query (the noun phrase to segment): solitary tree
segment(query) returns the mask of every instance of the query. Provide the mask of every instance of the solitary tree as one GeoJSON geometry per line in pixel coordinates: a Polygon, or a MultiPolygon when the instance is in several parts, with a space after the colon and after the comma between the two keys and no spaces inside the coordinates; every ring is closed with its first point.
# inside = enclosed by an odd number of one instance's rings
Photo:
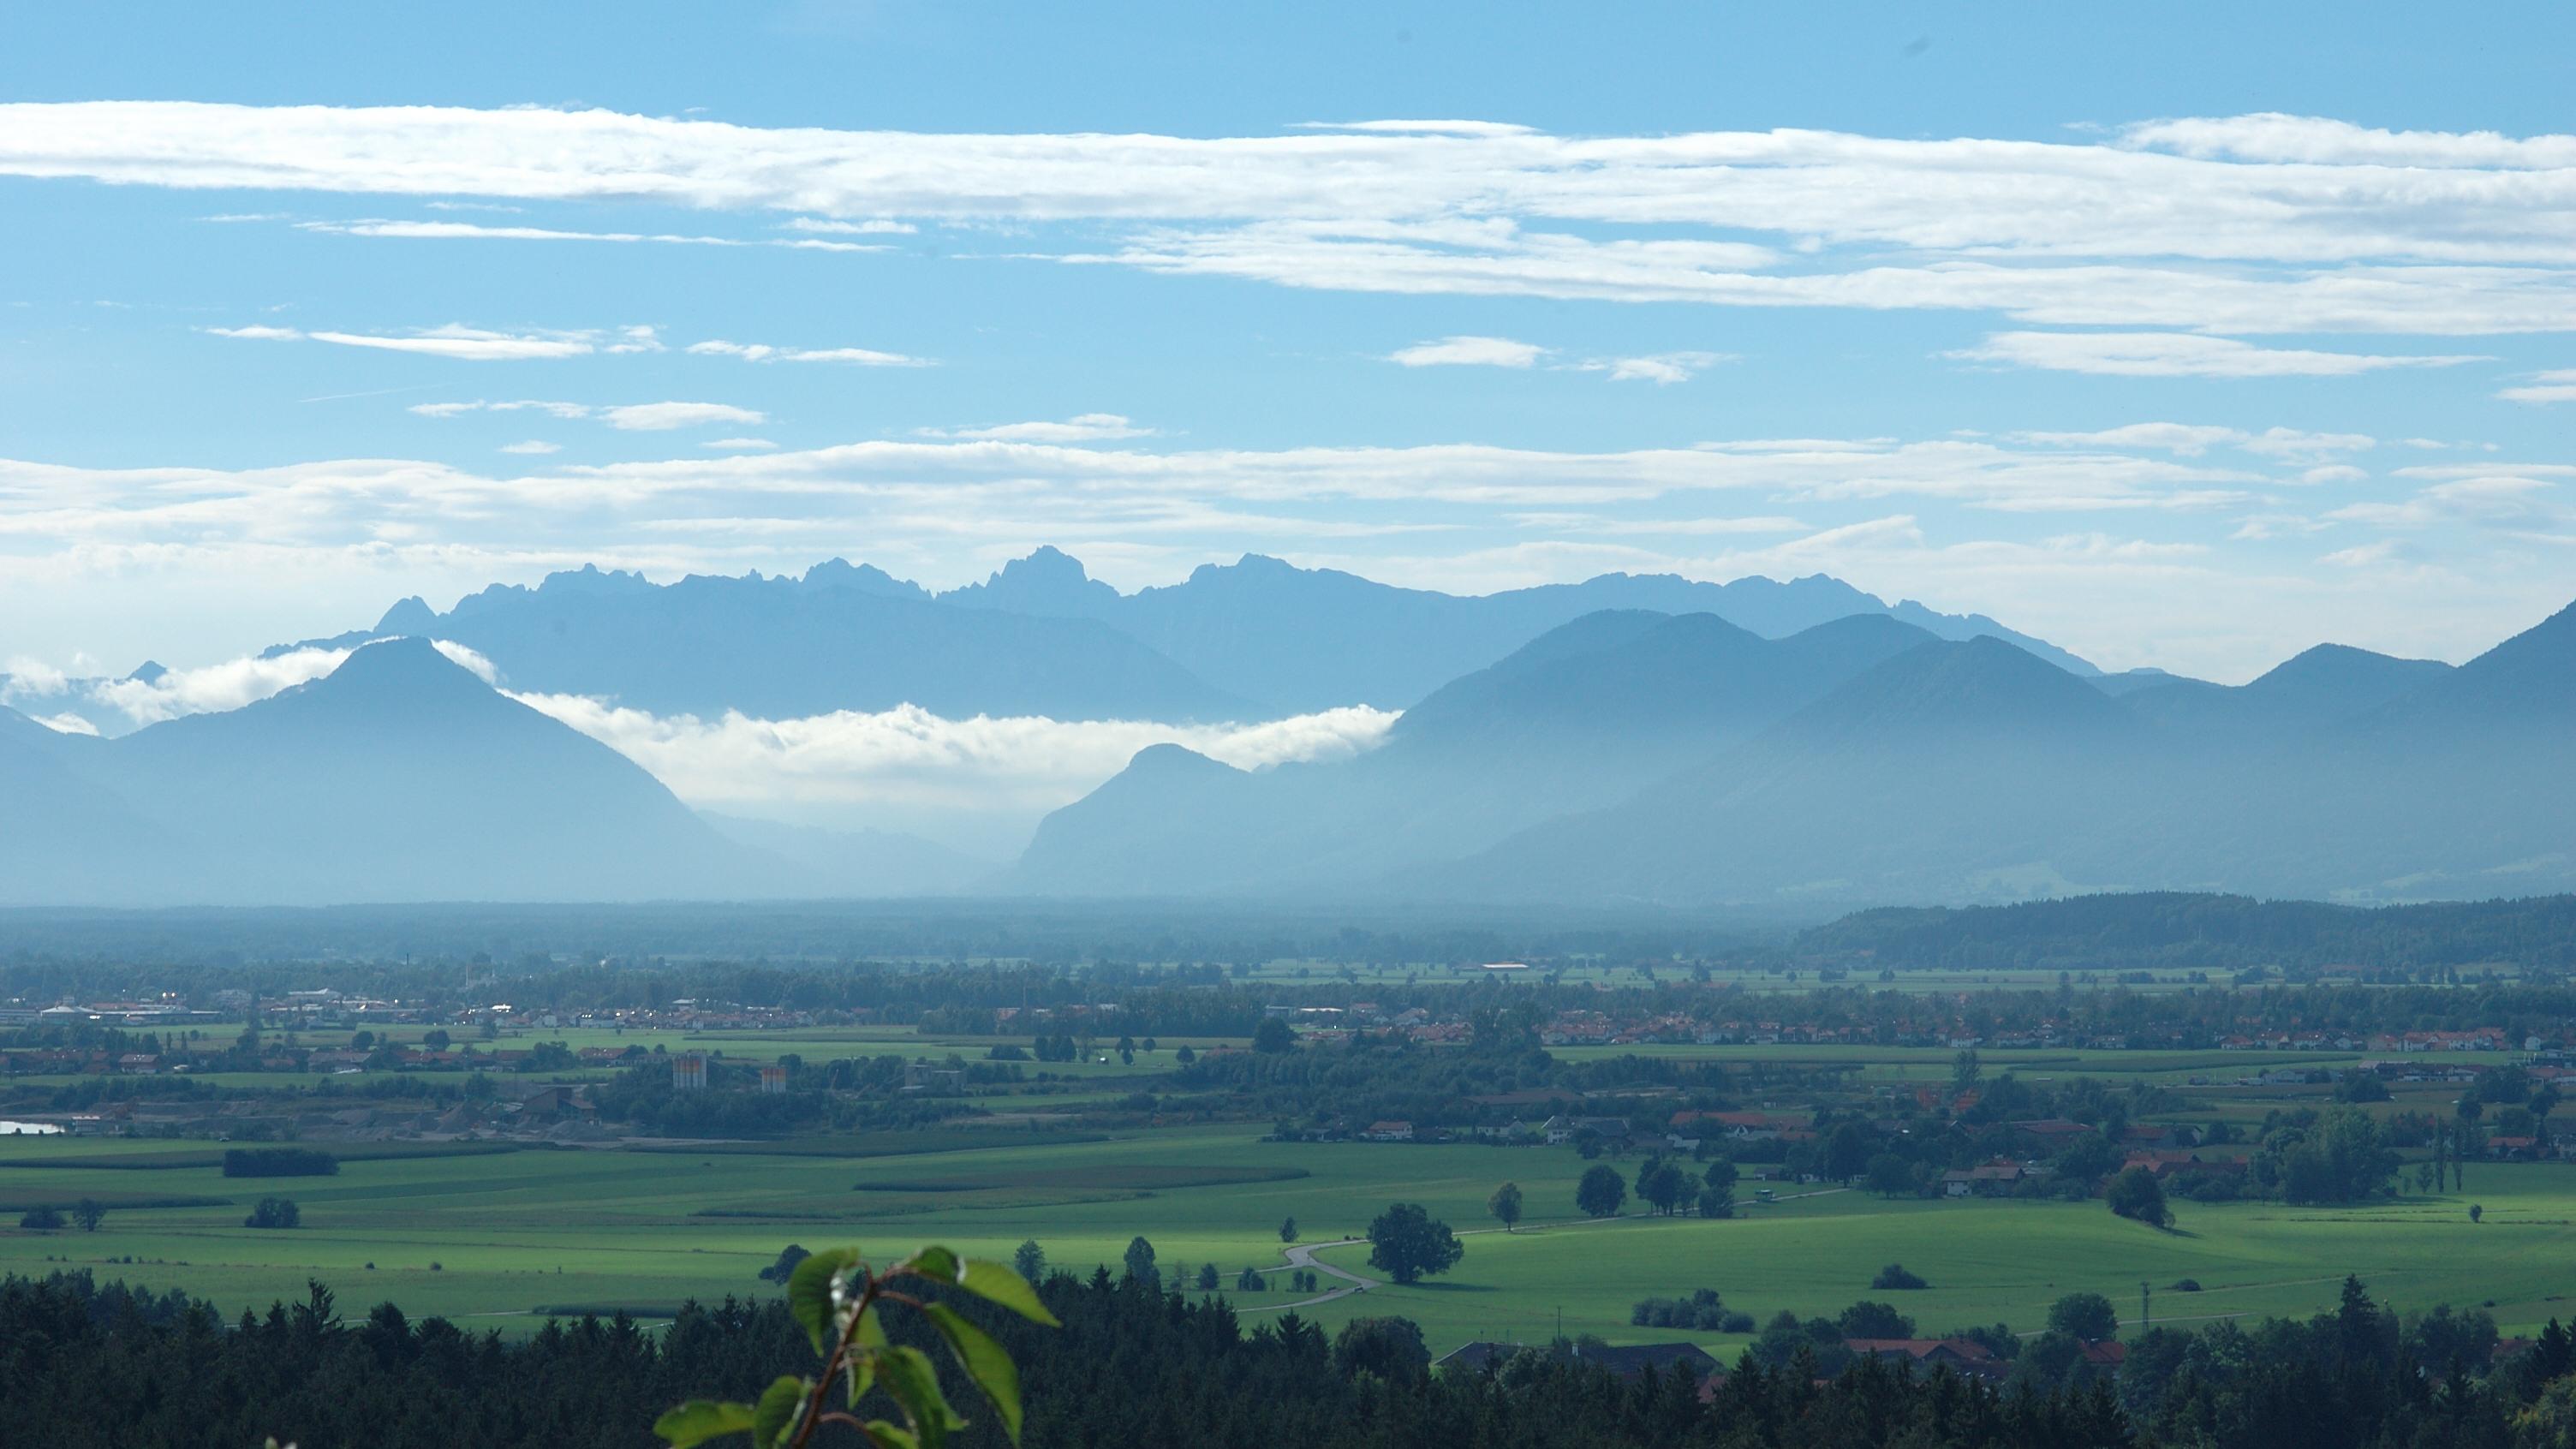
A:
{"type": "Polygon", "coordinates": [[[2152,1170],[2144,1166],[2134,1166],[2125,1169],[2112,1179],[2105,1192],[2107,1204],[2114,1214],[2162,1228],[2171,1225],[2172,1214],[2162,1187],[2152,1170]]]}
{"type": "Polygon", "coordinates": [[[2047,1324],[2051,1330],[2067,1333],[2086,1343],[2112,1339],[2118,1330],[2116,1311],[2108,1298],[2098,1293],[2078,1292],[2061,1297],[2050,1308],[2047,1324]]]}
{"type": "Polygon", "coordinates": [[[60,1210],[50,1205],[40,1205],[24,1212],[19,1221],[20,1228],[35,1231],[58,1231],[66,1225],[66,1220],[60,1210]]]}
{"type": "Polygon", "coordinates": [[[1206,1293],[1216,1291],[1220,1285],[1220,1275],[1216,1266],[1212,1261],[1201,1266],[1196,1276],[1196,1285],[1199,1291],[1206,1293]]]}
{"type": "Polygon", "coordinates": [[[1891,1262],[1879,1271],[1870,1285],[1874,1290],[1889,1291],[1916,1291],[1928,1288],[1928,1283],[1919,1275],[1905,1268],[1901,1263],[1891,1262]]]}
{"type": "Polygon", "coordinates": [[[288,1229],[300,1226],[300,1209],[292,1200],[276,1197],[268,1197],[260,1200],[251,1215],[245,1219],[245,1227],[263,1229],[288,1229]]]}
{"type": "Polygon", "coordinates": [[[1576,1196],[1577,1207],[1588,1216],[1599,1218],[1617,1214],[1624,1204],[1627,1192],[1626,1185],[1618,1171],[1606,1165],[1595,1165],[1587,1170],[1579,1181],[1576,1196]]]}
{"type": "Polygon", "coordinates": [[[1704,1218],[1732,1218],[1735,1210],[1734,1189],[1739,1177],[1739,1172],[1733,1161],[1722,1158],[1707,1164],[1698,1203],[1699,1214],[1704,1218]]]}
{"type": "Polygon", "coordinates": [[[72,1214],[73,1219],[84,1232],[97,1232],[106,1214],[106,1207],[95,1199],[83,1198],[75,1207],[72,1214]]]}
{"type": "Polygon", "coordinates": [[[1445,1272],[1463,1257],[1463,1249],[1446,1223],[1431,1218],[1420,1204],[1395,1203],[1372,1222],[1367,1235],[1372,1247],[1369,1264],[1388,1273],[1399,1284],[1412,1284],[1425,1275],[1445,1272]]]}
{"type": "Polygon", "coordinates": [[[2482,1205],[2472,1204],[2468,1210],[2470,1219],[2474,1224],[2482,1221],[2483,1210],[2482,1205]]]}
{"type": "Polygon", "coordinates": [[[1034,1284],[1044,1279],[1046,1264],[1046,1256],[1041,1246],[1033,1238],[1025,1241],[1014,1251],[1012,1263],[1013,1269],[1023,1279],[1034,1284]]]}
{"type": "Polygon", "coordinates": [[[1962,1049],[1954,1056],[1952,1067],[1953,1086],[1961,1092],[1971,1088],[1981,1079],[1981,1064],[1977,1053],[1972,1049],[1962,1049]]]}
{"type": "Polygon", "coordinates": [[[810,1251],[797,1244],[791,1244],[784,1248],[774,1264],[761,1270],[758,1275],[762,1280],[784,1285],[790,1280],[797,1265],[811,1256],[810,1251]]]}
{"type": "Polygon", "coordinates": [[[1283,1243],[1292,1244],[1298,1240],[1299,1232],[1296,1220],[1293,1215],[1284,1219],[1278,1230],[1280,1239],[1283,1243]]]}
{"type": "Polygon", "coordinates": [[[1124,1266],[1128,1278],[1158,1285],[1160,1281],[1154,1248],[1148,1240],[1141,1235],[1133,1238],[1124,1255],[1124,1266]]]}
{"type": "Polygon", "coordinates": [[[1197,1054],[1191,1046],[1185,1043],[1176,1050],[1175,1059],[1178,1064],[1185,1066],[1193,1064],[1197,1058],[1197,1054]]]}
{"type": "Polygon", "coordinates": [[[1345,1375],[1366,1370],[1392,1382],[1420,1382],[1427,1376],[1431,1356],[1418,1326],[1405,1318],[1359,1318],[1344,1326],[1332,1349],[1334,1366],[1345,1375]]]}
{"type": "Polygon", "coordinates": [[[1516,1183],[1507,1182],[1496,1189],[1489,1199],[1489,1213],[1504,1224],[1508,1235],[1521,1218],[1523,1209],[1523,1195],[1516,1183]]]}
{"type": "Polygon", "coordinates": [[[1870,1158],[1866,1166],[1866,1179],[1869,1189],[1889,1198],[1914,1193],[1914,1182],[1911,1163],[1894,1153],[1879,1153],[1870,1158]]]}

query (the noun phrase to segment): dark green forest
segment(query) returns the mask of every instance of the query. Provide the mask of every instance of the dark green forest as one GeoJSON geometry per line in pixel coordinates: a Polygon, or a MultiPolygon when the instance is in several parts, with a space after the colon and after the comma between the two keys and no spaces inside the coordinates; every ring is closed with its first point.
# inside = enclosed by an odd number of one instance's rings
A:
{"type": "MultiPolygon", "coordinates": [[[[1059,1272],[1040,1291],[1064,1327],[1049,1330],[979,1306],[966,1307],[1020,1363],[1030,1449],[1268,1449],[1285,1443],[1327,1449],[1642,1449],[1697,1445],[1718,1449],[2086,1449],[2090,1446],[2202,1445],[2217,1449],[2532,1449],[2563,1444],[2576,1421],[2576,1354],[2559,1326],[2491,1370],[2464,1337],[2401,1321],[2349,1281],[2338,1310],[2307,1320],[2143,1332],[2114,1376],[2072,1363],[2055,1379],[2018,1373],[2008,1386],[1860,1360],[1829,1378],[1803,1349],[1775,1369],[1747,1357],[1706,1391],[1682,1371],[1624,1379],[1560,1351],[1522,1352],[1478,1371],[1433,1371],[1418,1333],[1401,1320],[1359,1320],[1333,1336],[1292,1314],[1246,1322],[1221,1300],[1186,1301],[1101,1270],[1085,1281],[1059,1272]]],[[[623,1317],[556,1322],[519,1341],[434,1318],[413,1322],[392,1304],[346,1314],[327,1288],[229,1323],[200,1301],[95,1283],[86,1273],[0,1281],[0,1367],[7,1442],[61,1449],[256,1445],[269,1436],[310,1449],[518,1449],[646,1445],[656,1415],[687,1398],[754,1396],[777,1375],[811,1365],[805,1333],[777,1300],[687,1307],[668,1327],[647,1328],[623,1317]]],[[[979,1422],[954,1441],[970,1449],[1002,1449],[999,1429],[979,1422]]]]}

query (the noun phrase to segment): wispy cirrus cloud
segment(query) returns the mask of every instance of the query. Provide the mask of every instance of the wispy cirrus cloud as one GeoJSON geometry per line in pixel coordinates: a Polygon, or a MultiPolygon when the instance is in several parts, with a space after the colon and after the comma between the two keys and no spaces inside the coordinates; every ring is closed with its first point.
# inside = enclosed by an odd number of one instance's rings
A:
{"type": "MultiPolygon", "coordinates": [[[[2270,115],[2162,120],[2071,139],[1900,139],[1801,129],[1568,138],[1495,121],[1368,122],[1243,137],[1078,134],[982,135],[755,127],[587,110],[247,106],[180,102],[73,102],[0,106],[0,173],[171,187],[549,202],[615,201],[690,212],[789,212],[787,246],[862,247],[835,238],[930,221],[1107,229],[1106,245],[1028,253],[1073,262],[1347,290],[1692,302],[1723,306],[1972,309],[2025,323],[2237,336],[2340,332],[2440,335],[2576,330],[2576,236],[2566,182],[2576,137],[2373,131],[2329,118],[2270,115]]],[[[742,243],[733,236],[373,218],[310,224],[367,236],[742,243]]]]}
{"type": "Polygon", "coordinates": [[[1156,435],[1155,429],[1138,425],[1125,415],[1109,413],[1088,413],[1058,421],[1030,421],[952,429],[916,429],[916,436],[943,439],[1060,444],[1123,440],[1156,435]]]}
{"type": "Polygon", "coordinates": [[[329,330],[309,330],[258,324],[244,326],[203,328],[207,334],[239,340],[282,342],[306,341],[471,361],[516,361],[573,358],[592,355],[652,352],[663,348],[651,326],[632,326],[612,331],[540,332],[511,332],[453,324],[393,333],[365,333],[329,330]]]}
{"type": "Polygon", "coordinates": [[[1983,344],[1943,354],[1960,360],[2112,376],[2238,378],[2302,376],[2347,376],[2386,369],[2446,367],[2491,359],[2470,355],[2379,355],[2261,346],[2230,338],[2177,333],[2098,333],[2021,331],[1990,334],[1983,344]]]}
{"type": "Polygon", "coordinates": [[[2533,375],[2527,382],[2503,389],[2496,395],[2505,400],[2531,404],[2547,404],[2576,401],[2576,368],[2544,371],[2533,375]]]}
{"type": "Polygon", "coordinates": [[[860,253],[887,250],[883,245],[861,244],[804,237],[785,239],[759,238],[746,239],[707,235],[574,230],[526,225],[498,225],[452,221],[371,219],[348,221],[310,220],[295,223],[298,230],[361,237],[421,240],[483,240],[614,243],[723,247],[773,247],[802,250],[860,253]]]}
{"type": "MultiPolygon", "coordinates": [[[[717,423],[760,423],[768,420],[764,412],[729,404],[688,401],[663,401],[596,406],[568,401],[527,399],[494,401],[478,400],[412,404],[407,410],[420,416],[443,419],[478,413],[534,412],[565,420],[595,419],[623,431],[660,431],[717,423]]],[[[552,452],[554,447],[518,444],[503,451],[552,452]]],[[[732,440],[757,443],[762,440],[732,440]]]]}
{"type": "Polygon", "coordinates": [[[875,367],[922,367],[932,365],[928,360],[897,353],[856,347],[812,348],[737,343],[719,339],[692,343],[686,349],[690,354],[731,357],[750,362],[787,362],[834,363],[875,367]]]}

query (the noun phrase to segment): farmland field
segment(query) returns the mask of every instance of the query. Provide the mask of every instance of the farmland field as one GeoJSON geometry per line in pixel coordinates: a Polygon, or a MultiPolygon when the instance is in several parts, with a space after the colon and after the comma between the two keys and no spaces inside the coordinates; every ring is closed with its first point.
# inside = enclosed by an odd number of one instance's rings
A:
{"type": "MultiPolygon", "coordinates": [[[[1297,1295],[1231,1292],[1241,1267],[1280,1265],[1279,1220],[1293,1214],[1308,1245],[1356,1234],[1390,1200],[1420,1201],[1461,1231],[1490,1229],[1483,1200],[1507,1178],[1526,1190],[1530,1216],[1519,1233],[1476,1232],[1458,1269],[1417,1287],[1384,1286],[1307,1310],[1330,1323],[1368,1312],[1413,1317],[1440,1350],[1475,1336],[1527,1340],[1565,1329],[1621,1341],[1674,1335],[1626,1326],[1635,1299],[1708,1287],[1753,1314],[1831,1315],[1858,1297],[1890,1298],[1929,1332],[1998,1320],[2033,1329],[2059,1294],[2098,1290],[2135,1315],[2140,1281],[2153,1284],[2158,1322],[2312,1312],[2330,1304],[2347,1271],[2402,1308],[2489,1302],[2508,1333],[2565,1313],[2560,1296],[2576,1297],[2576,1167],[2524,1165],[2477,1168],[2472,1192],[2341,1209],[2183,1204],[2172,1234],[2114,1218],[2097,1203],[1887,1201],[1862,1192],[1792,1188],[1728,1221],[1575,1218],[1572,1185],[1586,1163],[1567,1148],[1261,1142],[1257,1128],[1231,1125],[1092,1136],[972,1128],[871,1144],[866,1137],[638,1150],[546,1149],[351,1160],[331,1178],[225,1179],[205,1144],[51,1138],[7,1143],[0,1201],[105,1202],[112,1210],[97,1234],[0,1229],[0,1270],[40,1273],[67,1266],[204,1295],[231,1312],[299,1294],[308,1275],[330,1282],[350,1302],[383,1300],[518,1332],[549,1310],[618,1306],[665,1312],[683,1300],[775,1292],[755,1275],[787,1243],[850,1244],[890,1255],[932,1239],[996,1257],[1034,1238],[1058,1267],[1118,1264],[1132,1236],[1147,1236],[1164,1264],[1213,1262],[1241,1309],[1270,1310],[1297,1295]],[[266,1232],[241,1225],[251,1202],[272,1193],[298,1201],[304,1226],[266,1232]],[[1900,1258],[1932,1287],[1905,1295],[1870,1292],[1873,1271],[1900,1258]],[[2189,1277],[2201,1292],[2167,1291],[2189,1277]]],[[[1321,1248],[1321,1262],[1366,1275],[1366,1245],[1321,1248]]],[[[1697,1336],[1724,1357],[1742,1340],[1697,1336]]]]}

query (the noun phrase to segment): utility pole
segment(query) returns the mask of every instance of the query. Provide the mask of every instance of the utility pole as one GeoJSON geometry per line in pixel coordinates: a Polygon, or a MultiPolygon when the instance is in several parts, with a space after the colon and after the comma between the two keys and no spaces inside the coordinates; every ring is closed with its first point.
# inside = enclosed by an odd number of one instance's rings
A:
{"type": "Polygon", "coordinates": [[[2151,1309],[2151,1288],[2148,1282],[2142,1280],[2140,1286],[2142,1315],[2141,1332],[2152,1326],[2151,1309]]]}

